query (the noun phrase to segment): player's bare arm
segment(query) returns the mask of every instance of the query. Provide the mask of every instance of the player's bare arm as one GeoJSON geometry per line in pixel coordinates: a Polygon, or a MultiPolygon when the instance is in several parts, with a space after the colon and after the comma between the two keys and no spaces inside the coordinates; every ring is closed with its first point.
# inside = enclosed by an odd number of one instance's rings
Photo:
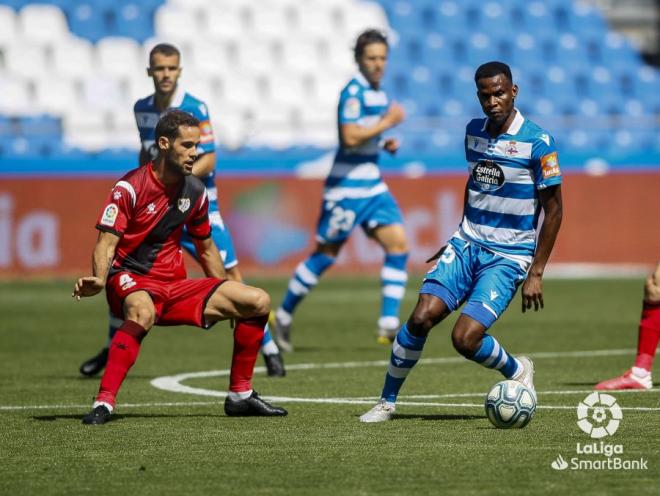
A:
{"type": "Polygon", "coordinates": [[[542,277],[561,225],[563,210],[562,206],[561,185],[555,185],[539,192],[539,197],[544,213],[544,219],[540,231],[536,251],[527,278],[522,287],[522,312],[531,309],[533,304],[535,312],[544,306],[543,298],[542,277]]]}
{"type": "Polygon", "coordinates": [[[211,237],[203,240],[195,239],[194,240],[195,247],[198,254],[198,259],[206,276],[221,279],[226,279],[226,274],[223,262],[219,252],[211,237]]]}
{"type": "Polygon", "coordinates": [[[193,166],[193,175],[202,178],[213,172],[216,166],[216,155],[214,151],[209,153],[205,153],[198,158],[195,162],[193,166]]]}
{"type": "Polygon", "coordinates": [[[343,144],[348,147],[360,146],[372,138],[381,134],[385,131],[401,123],[405,118],[405,112],[403,108],[400,104],[393,102],[388,109],[388,110],[378,122],[372,126],[364,126],[354,123],[341,124],[340,129],[340,134],[343,144]]]}
{"type": "Polygon", "coordinates": [[[102,291],[105,285],[108,272],[115,254],[115,250],[120,238],[116,235],[109,232],[100,232],[93,252],[92,263],[93,275],[80,278],[76,281],[72,295],[77,301],[84,297],[88,297],[93,296],[102,291]]]}

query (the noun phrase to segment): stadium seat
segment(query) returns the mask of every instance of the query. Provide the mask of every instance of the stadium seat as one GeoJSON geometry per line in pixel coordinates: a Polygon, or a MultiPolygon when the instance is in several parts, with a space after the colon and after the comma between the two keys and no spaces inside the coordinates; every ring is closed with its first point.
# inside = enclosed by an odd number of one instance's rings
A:
{"type": "Polygon", "coordinates": [[[78,104],[82,99],[81,91],[77,84],[73,81],[67,78],[59,78],[55,79],[49,78],[43,78],[35,81],[35,105],[42,111],[54,114],[61,114],[69,108],[78,104]]]}
{"type": "Polygon", "coordinates": [[[53,5],[36,4],[32,4],[24,7],[19,14],[19,21],[23,38],[31,42],[48,43],[52,44],[69,37],[69,31],[66,17],[61,9],[53,5]]]}
{"type": "Polygon", "coordinates": [[[96,62],[93,54],[94,50],[93,45],[87,40],[82,38],[70,37],[69,39],[52,46],[52,52],[53,68],[56,74],[63,78],[82,78],[96,70],[96,62]]]}
{"type": "Polygon", "coordinates": [[[155,36],[176,44],[183,41],[195,40],[198,36],[201,29],[198,12],[182,7],[177,7],[167,4],[157,9],[154,20],[154,26],[155,36]]]}
{"type": "Polygon", "coordinates": [[[19,29],[18,26],[18,19],[13,9],[6,5],[0,5],[0,48],[16,43],[18,36],[19,29]]]}
{"type": "Polygon", "coordinates": [[[82,83],[82,108],[91,113],[95,113],[101,111],[110,111],[117,107],[124,106],[130,112],[132,108],[132,102],[128,102],[122,91],[121,81],[110,75],[103,73],[96,75],[92,75],[85,78],[82,83]]]}
{"type": "Polygon", "coordinates": [[[69,25],[72,32],[76,35],[87,39],[93,42],[95,42],[106,36],[111,34],[111,28],[107,17],[104,10],[100,9],[97,4],[93,2],[86,1],[84,2],[76,2],[72,7],[68,14],[69,25]]]}
{"type": "Polygon", "coordinates": [[[145,61],[141,61],[141,50],[136,41],[130,38],[122,37],[105,37],[98,42],[96,46],[96,58],[98,65],[98,70],[105,74],[112,74],[113,77],[131,77],[137,70],[145,65],[145,61]]]}
{"type": "Polygon", "coordinates": [[[110,129],[105,112],[94,111],[78,108],[71,108],[63,115],[64,144],[70,147],[74,147],[93,152],[112,146],[112,137],[108,132],[110,129]]]}
{"type": "Polygon", "coordinates": [[[30,114],[36,112],[32,104],[32,100],[29,89],[24,80],[13,77],[4,77],[0,79],[0,114],[13,115],[30,114]]]}
{"type": "Polygon", "coordinates": [[[205,12],[204,17],[205,21],[203,31],[206,36],[213,40],[222,42],[231,41],[237,42],[242,38],[247,22],[247,14],[244,9],[236,8],[210,8],[205,12]]]}
{"type": "Polygon", "coordinates": [[[144,5],[142,2],[134,1],[122,2],[115,6],[114,14],[116,29],[115,28],[116,35],[131,38],[141,43],[154,35],[153,16],[153,11],[149,9],[148,5],[144,5]]]}
{"type": "Polygon", "coordinates": [[[11,74],[15,76],[33,79],[37,78],[44,74],[48,71],[46,53],[44,45],[27,42],[13,45],[7,48],[5,52],[5,69],[11,74]]]}

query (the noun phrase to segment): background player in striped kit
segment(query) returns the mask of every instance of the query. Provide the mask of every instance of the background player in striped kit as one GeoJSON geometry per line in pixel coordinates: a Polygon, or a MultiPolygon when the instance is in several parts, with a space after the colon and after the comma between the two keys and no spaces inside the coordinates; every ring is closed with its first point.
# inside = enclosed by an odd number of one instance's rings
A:
{"type": "Polygon", "coordinates": [[[338,111],[339,147],[331,170],[325,182],[324,193],[316,235],[317,245],[315,251],[296,268],[283,302],[275,313],[275,329],[278,342],[283,350],[291,352],[290,331],[293,312],[301,301],[318,282],[319,278],[334,262],[343,244],[348,238],[354,227],[358,225],[381,245],[385,252],[385,259],[381,273],[382,291],[381,315],[378,321],[379,340],[390,343],[399,327],[399,306],[404,294],[407,279],[406,266],[408,248],[400,209],[381,177],[378,166],[379,148],[393,154],[399,149],[399,141],[394,138],[381,139],[381,134],[404,120],[404,110],[398,103],[390,103],[381,83],[387,63],[388,43],[384,34],[375,30],[367,30],[358,37],[354,51],[354,56],[359,68],[358,74],[345,86],[340,95],[338,111]]]}
{"type": "Polygon", "coordinates": [[[378,422],[388,420],[394,415],[396,398],[408,374],[420,358],[428,334],[433,327],[466,302],[452,332],[452,344],[461,355],[486,367],[499,370],[506,378],[521,381],[535,394],[533,382],[533,364],[529,358],[510,355],[487,331],[505,310],[522,282],[522,310],[543,308],[542,276],[560,227],[562,216],[561,175],[553,137],[525,117],[513,106],[518,89],[513,83],[510,68],[502,62],[490,62],[478,67],[475,76],[478,98],[487,119],[473,119],[466,128],[465,149],[470,177],[466,183],[464,215],[459,229],[435,257],[437,263],[427,274],[421,288],[418,303],[407,323],[403,325],[394,342],[380,402],[359,419],[363,422],[378,422]],[[541,209],[544,217],[536,244],[537,226],[541,209]]]}
{"type": "MultiPolygon", "coordinates": [[[[178,83],[182,70],[180,63],[180,52],[175,46],[163,43],[155,46],[150,53],[147,73],[153,80],[155,93],[137,101],[134,107],[136,122],[140,134],[141,146],[138,162],[143,165],[154,160],[158,153],[155,137],[155,128],[159,119],[167,110],[175,108],[188,112],[200,121],[201,138],[198,157],[193,168],[193,174],[201,179],[206,187],[209,200],[209,219],[213,228],[213,239],[222,257],[228,279],[243,282],[230,233],[221,216],[218,203],[218,192],[215,184],[216,158],[215,142],[208,109],[205,103],[186,92],[178,83]]],[[[97,355],[84,362],[80,367],[80,371],[83,375],[92,376],[101,371],[106,364],[108,353],[108,347],[116,330],[121,326],[122,320],[111,314],[109,320],[108,346],[104,347],[97,355]]],[[[269,376],[285,376],[285,369],[281,355],[267,327],[261,349],[269,376]]],[[[193,241],[184,230],[182,245],[192,256],[197,257],[193,241]]]]}

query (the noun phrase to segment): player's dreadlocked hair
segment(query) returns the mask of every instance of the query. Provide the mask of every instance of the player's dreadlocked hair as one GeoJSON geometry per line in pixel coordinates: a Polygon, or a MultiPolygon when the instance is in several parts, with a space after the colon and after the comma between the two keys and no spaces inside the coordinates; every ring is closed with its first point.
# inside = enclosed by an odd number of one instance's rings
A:
{"type": "Polygon", "coordinates": [[[186,112],[175,109],[169,111],[160,118],[156,126],[155,133],[155,138],[157,143],[161,136],[167,137],[168,139],[173,140],[179,135],[179,126],[199,127],[200,123],[198,119],[186,112]]]}
{"type": "Polygon", "coordinates": [[[389,47],[386,35],[382,32],[378,30],[374,29],[368,29],[360,34],[357,39],[356,44],[354,48],[354,55],[356,62],[361,57],[364,52],[366,46],[373,43],[381,43],[389,47]]]}
{"type": "Polygon", "coordinates": [[[497,61],[492,61],[483,64],[479,66],[475,73],[475,83],[477,83],[479,79],[486,78],[490,78],[494,77],[498,75],[503,75],[507,77],[511,83],[513,82],[512,75],[510,68],[507,64],[497,61]]]}
{"type": "Polygon", "coordinates": [[[149,62],[151,66],[154,55],[158,53],[168,56],[176,55],[180,60],[181,56],[179,49],[173,45],[166,43],[161,43],[154,46],[151,50],[149,56],[149,62]]]}

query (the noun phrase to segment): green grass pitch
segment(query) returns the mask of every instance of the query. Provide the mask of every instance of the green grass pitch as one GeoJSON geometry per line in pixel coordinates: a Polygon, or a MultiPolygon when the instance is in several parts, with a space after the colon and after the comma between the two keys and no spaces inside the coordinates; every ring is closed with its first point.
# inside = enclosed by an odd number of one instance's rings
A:
{"type": "MultiPolygon", "coordinates": [[[[255,389],[267,397],[280,397],[290,416],[283,418],[226,418],[221,398],[156,389],[150,382],[158,377],[197,372],[227,370],[231,354],[231,332],[225,322],[208,331],[189,328],[154,328],[142,346],[142,353],[120,392],[116,419],[105,426],[82,426],[79,418],[89,410],[99,379],[81,379],[77,366],[105,342],[106,308],[103,296],[77,303],[70,298],[70,283],[0,283],[0,495],[36,494],[237,495],[498,494],[657,494],[660,475],[660,390],[614,394],[624,413],[618,431],[603,442],[623,445],[623,459],[647,458],[648,470],[553,470],[550,463],[557,458],[605,459],[604,455],[576,455],[576,446],[594,442],[576,426],[576,407],[596,382],[623,372],[632,364],[641,304],[642,280],[550,280],[545,282],[545,311],[522,315],[519,294],[492,332],[511,353],[529,353],[535,361],[539,409],[529,426],[521,430],[497,430],[490,425],[483,411],[484,394],[502,376],[457,356],[448,337],[453,318],[433,330],[420,363],[403,388],[395,420],[383,424],[361,425],[357,417],[373,405],[382,385],[389,348],[376,343],[375,328],[379,302],[379,284],[376,278],[351,279],[328,277],[299,309],[292,336],[296,351],[284,357],[290,370],[284,379],[268,379],[261,370],[255,375],[255,389]]],[[[226,390],[228,379],[220,374],[184,380],[181,385],[220,392],[226,390]]],[[[274,304],[279,303],[286,285],[284,278],[252,282],[271,291],[274,304]]],[[[407,316],[413,307],[420,278],[413,276],[401,312],[407,316]]]]}

